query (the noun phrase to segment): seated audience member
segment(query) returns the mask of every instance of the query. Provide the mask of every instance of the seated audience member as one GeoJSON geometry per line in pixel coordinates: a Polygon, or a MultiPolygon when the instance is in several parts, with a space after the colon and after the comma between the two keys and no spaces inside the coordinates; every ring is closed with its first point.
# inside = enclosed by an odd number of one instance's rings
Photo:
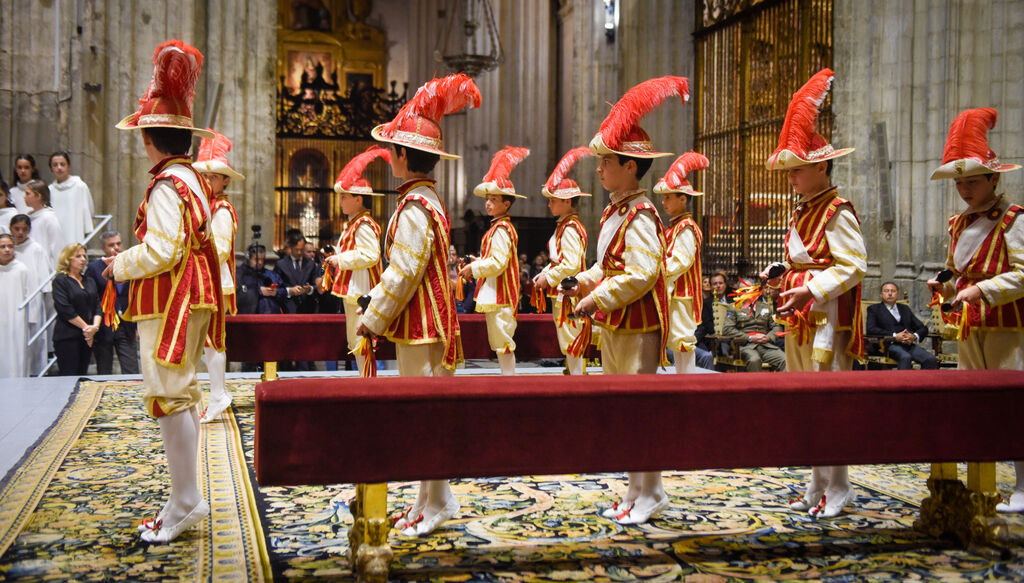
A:
{"type": "MultiPolygon", "coordinates": [[[[720,270],[713,273],[709,278],[711,291],[710,295],[704,299],[701,317],[701,322],[697,331],[698,343],[699,347],[712,353],[713,347],[711,341],[706,340],[706,336],[716,334],[713,304],[719,303],[731,306],[732,301],[729,296],[734,290],[727,283],[727,275],[724,271],[720,270]]],[[[727,356],[731,353],[731,347],[726,343],[720,343],[719,347],[721,354],[727,356]]],[[[700,366],[700,357],[698,353],[698,366],[700,366]]]]}
{"type": "Polygon", "coordinates": [[[882,302],[869,306],[867,311],[865,332],[867,336],[892,337],[893,341],[888,343],[887,356],[897,361],[899,370],[912,369],[912,362],[919,362],[921,369],[937,369],[937,358],[917,344],[928,335],[928,329],[914,314],[908,305],[897,303],[899,289],[895,283],[888,282],[882,285],[881,294],[882,302]]]}
{"type": "Polygon", "coordinates": [[[748,309],[740,310],[731,306],[727,312],[723,329],[723,335],[737,340],[740,345],[740,355],[746,366],[746,371],[755,372],[762,370],[762,363],[767,363],[773,371],[786,371],[785,353],[773,342],[783,330],[783,326],[774,321],[774,310],[769,302],[762,296],[748,309]]]}
{"type": "Polygon", "coordinates": [[[87,263],[85,247],[78,243],[68,244],[61,252],[56,265],[57,274],[52,284],[54,305],[57,315],[53,335],[53,343],[60,376],[86,375],[92,356],[92,345],[102,319],[101,297],[92,278],[83,276],[87,263]]]}

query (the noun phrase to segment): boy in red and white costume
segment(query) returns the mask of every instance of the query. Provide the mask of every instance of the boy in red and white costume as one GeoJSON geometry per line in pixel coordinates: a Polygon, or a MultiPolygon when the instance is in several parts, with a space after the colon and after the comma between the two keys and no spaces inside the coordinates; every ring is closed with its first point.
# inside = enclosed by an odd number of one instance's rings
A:
{"type": "Polygon", "coordinates": [[[696,373],[696,328],[699,323],[703,305],[701,257],[702,232],[687,208],[690,197],[703,196],[702,192],[695,191],[686,178],[688,172],[707,169],[710,161],[702,154],[690,151],[682,155],[674,161],[665,175],[654,187],[654,193],[662,196],[662,206],[671,217],[670,225],[665,234],[666,243],[665,276],[670,306],[668,348],[672,350],[677,373],[696,373]]]}
{"type": "MultiPolygon", "coordinates": [[[[785,241],[785,268],[777,313],[786,323],[788,335],[785,345],[787,371],[851,370],[853,361],[864,357],[863,322],[860,306],[861,282],[866,271],[866,252],[858,218],[851,202],[840,197],[831,182],[832,159],[848,154],[853,148],[836,150],[814,130],[814,123],[834,77],[831,69],[822,69],[795,93],[789,107],[776,150],[765,162],[768,170],[785,170],[790,185],[799,197],[785,241]]],[[[812,477],[803,497],[789,504],[794,511],[805,511],[815,517],[834,517],[856,496],[849,480],[847,466],[819,466],[812,468],[812,477]]],[[[767,268],[760,277],[769,276],[767,268]]]]}
{"type": "MultiPolygon", "coordinates": [[[[468,106],[479,107],[482,98],[473,80],[462,73],[427,82],[402,108],[391,122],[377,126],[371,133],[376,140],[391,143],[391,163],[393,175],[406,181],[398,189],[402,197],[388,224],[384,247],[389,264],[382,274],[380,282],[370,291],[371,301],[361,317],[357,335],[384,335],[395,344],[400,376],[450,376],[463,359],[461,341],[448,265],[450,241],[450,220],[446,209],[434,190],[435,181],[428,176],[440,158],[455,159],[460,157],[444,151],[439,123],[442,117],[468,106]]],[[[446,479],[421,481],[417,502],[398,516],[396,526],[407,536],[426,535],[457,513],[460,506],[446,479]]]]}
{"type": "MultiPolygon", "coordinates": [[[[949,219],[950,240],[946,268],[953,271],[954,277],[943,285],[932,279],[927,285],[960,309],[952,318],[964,320],[958,345],[958,368],[971,370],[998,369],[1024,370],[1024,227],[1017,221],[1024,208],[1006,200],[1002,194],[996,194],[1001,173],[1020,169],[1019,165],[1001,163],[987,144],[987,131],[995,126],[998,112],[990,107],[963,111],[953,122],[948,133],[940,167],[933,172],[931,179],[954,179],[958,193],[968,206],[965,211],[949,219]]],[[[1009,500],[996,506],[998,512],[1024,512],[1024,461],[1015,461],[1016,486],[1009,500]]]]}
{"type": "Polygon", "coordinates": [[[548,241],[549,263],[533,280],[536,289],[545,292],[552,298],[553,314],[559,346],[566,359],[566,367],[571,375],[584,375],[584,358],[590,343],[585,331],[589,324],[588,320],[568,318],[575,308],[571,299],[558,291],[559,283],[567,277],[575,277],[586,268],[587,231],[579,218],[577,207],[579,199],[592,196],[582,191],[574,180],[564,177],[581,157],[593,155],[588,146],[571,149],[559,162],[542,189],[542,194],[547,197],[549,210],[557,219],[556,231],[548,241]]]}
{"type": "MultiPolygon", "coordinates": [[[[243,181],[245,177],[232,168],[225,156],[232,146],[227,137],[208,128],[215,136],[211,139],[203,139],[193,168],[202,175],[211,188],[210,208],[212,213],[211,232],[218,259],[221,284],[221,291],[225,312],[233,315],[237,313],[235,297],[235,266],[234,243],[238,222],[236,210],[228,199],[226,189],[232,180],[243,181]]],[[[208,423],[216,418],[230,406],[232,399],[226,388],[226,353],[224,349],[216,350],[208,338],[204,350],[209,376],[210,396],[207,408],[200,416],[200,423],[208,423]]]]}
{"type": "MultiPolygon", "coordinates": [[[[668,96],[678,96],[684,104],[688,97],[688,80],[682,77],[666,76],[643,82],[629,90],[613,107],[590,144],[591,151],[601,159],[597,171],[603,187],[611,192],[611,201],[602,214],[597,250],[597,264],[577,277],[579,285],[569,294],[582,296],[574,312],[579,316],[594,314],[594,320],[601,328],[601,355],[603,372],[610,374],[653,374],[665,361],[668,327],[668,303],[664,274],[664,231],[656,208],[639,187],[639,181],[649,169],[653,159],[673,155],[655,151],[649,136],[638,124],[639,119],[668,96]]],[[[601,513],[623,524],[642,524],[666,507],[669,501],[658,471],[629,472],[629,484],[625,497],[601,513]]]]}
{"type": "Polygon", "coordinates": [[[516,327],[516,317],[520,295],[518,248],[518,234],[507,213],[516,198],[526,198],[515,192],[515,187],[508,177],[510,171],[530,153],[526,148],[507,146],[494,155],[488,172],[481,183],[474,188],[474,195],[486,198],[485,209],[491,220],[491,226],[482,238],[480,257],[460,269],[459,275],[464,279],[473,278],[477,280],[474,298],[476,311],[484,313],[490,347],[496,353],[502,375],[515,375],[515,344],[513,337],[516,327]]]}
{"type": "Polygon", "coordinates": [[[203,498],[198,484],[197,463],[200,427],[198,410],[201,394],[196,378],[196,364],[202,356],[204,339],[209,337],[215,350],[224,350],[223,309],[217,257],[211,233],[210,187],[192,167],[187,153],[191,146],[193,133],[210,138],[212,133],[193,127],[190,111],[193,91],[202,63],[202,54],[190,45],[176,40],[163,43],[155,51],[153,79],[137,110],[117,124],[118,129],[141,129],[146,153],[154,166],[150,172],[154,176],[136,216],[135,232],[141,243],[109,258],[103,275],[116,281],[131,281],[129,306],[123,318],[137,322],[147,412],[159,421],[171,482],[169,499],[155,520],[145,520],[139,527],[142,539],[148,542],[168,542],[209,515],[210,506],[203,498]]]}
{"type": "Polygon", "coordinates": [[[357,298],[368,293],[379,283],[382,270],[380,247],[381,228],[372,217],[364,201],[364,196],[380,196],[370,186],[362,174],[368,164],[379,157],[390,164],[391,158],[389,150],[378,146],[374,146],[352,158],[339,174],[333,190],[338,194],[341,208],[347,219],[344,229],[337,242],[336,253],[328,258],[329,267],[335,270],[331,293],[343,300],[346,318],[346,330],[349,349],[354,352],[358,370],[363,373],[365,365],[365,357],[357,351],[360,336],[356,333],[359,323],[357,298]]]}

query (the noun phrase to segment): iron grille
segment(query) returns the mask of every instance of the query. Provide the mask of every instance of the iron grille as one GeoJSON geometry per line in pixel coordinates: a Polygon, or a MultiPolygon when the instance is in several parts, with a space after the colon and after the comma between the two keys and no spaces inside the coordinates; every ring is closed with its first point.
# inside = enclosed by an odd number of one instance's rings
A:
{"type": "MultiPolygon", "coordinates": [[[[709,170],[697,174],[698,188],[704,192],[701,225],[704,232],[703,264],[707,273],[720,268],[744,278],[756,274],[765,264],[782,259],[783,240],[792,210],[794,198],[783,171],[768,171],[763,163],[775,148],[791,95],[816,71],[832,65],[832,0],[766,0],[714,21],[696,33],[697,56],[696,129],[696,148],[712,161],[709,170]]],[[[831,98],[823,104],[817,130],[828,139],[832,131],[831,98]]],[[[703,0],[702,15],[721,2],[703,0]]]]}

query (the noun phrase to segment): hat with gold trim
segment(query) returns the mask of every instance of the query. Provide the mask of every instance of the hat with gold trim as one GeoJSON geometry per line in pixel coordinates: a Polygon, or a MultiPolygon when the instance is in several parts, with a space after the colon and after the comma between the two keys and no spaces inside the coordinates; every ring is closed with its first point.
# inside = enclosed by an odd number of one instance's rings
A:
{"type": "Polygon", "coordinates": [[[213,138],[204,138],[201,142],[196,160],[193,164],[193,168],[198,172],[218,173],[239,181],[244,180],[244,176],[231,167],[226,157],[232,146],[231,141],[225,136],[211,129],[207,128],[213,134],[213,138]]]}
{"type": "Polygon", "coordinates": [[[590,193],[583,192],[576,182],[565,176],[581,157],[593,155],[588,146],[581,146],[572,149],[562,157],[542,188],[541,193],[547,198],[568,199],[576,197],[591,197],[590,193]]]}
{"type": "Polygon", "coordinates": [[[509,180],[508,176],[513,168],[529,155],[529,149],[522,147],[506,146],[494,154],[490,167],[482,182],[475,187],[473,193],[477,196],[484,197],[492,195],[512,196],[518,198],[526,198],[525,196],[516,193],[513,183],[509,180]]]}
{"type": "Polygon", "coordinates": [[[709,166],[709,161],[706,156],[697,152],[691,151],[681,155],[674,161],[664,176],[654,187],[653,192],[657,194],[680,193],[692,196],[703,196],[703,192],[695,191],[686,176],[689,172],[697,170],[706,170],[709,166]]]}
{"type": "Polygon", "coordinates": [[[378,158],[384,159],[387,163],[391,163],[391,155],[388,149],[378,146],[372,146],[365,151],[353,157],[341,171],[334,185],[335,192],[339,194],[346,193],[358,195],[371,195],[376,196],[384,194],[374,192],[368,181],[361,175],[369,163],[378,158]]]}
{"type": "Polygon", "coordinates": [[[831,69],[825,68],[818,72],[795,93],[788,107],[776,149],[766,160],[765,165],[770,170],[781,170],[818,163],[843,156],[854,151],[854,148],[834,149],[826,139],[815,131],[815,123],[820,111],[820,107],[829,91],[835,74],[831,69]]]}
{"type": "Polygon", "coordinates": [[[201,70],[203,56],[196,48],[179,40],[170,40],[163,43],[156,48],[153,59],[154,67],[153,77],[135,112],[121,120],[115,127],[125,130],[161,127],[191,130],[195,134],[205,138],[213,138],[211,131],[194,127],[191,112],[193,102],[195,85],[201,70]]]}
{"type": "Polygon", "coordinates": [[[639,120],[670,96],[678,95],[684,104],[689,99],[688,81],[685,77],[671,76],[665,76],[645,81],[633,87],[615,104],[601,125],[599,131],[590,142],[590,149],[595,155],[616,154],[637,158],[655,158],[671,156],[672,153],[655,151],[649,135],[638,124],[639,120]]]}
{"type": "Polygon", "coordinates": [[[430,81],[418,89],[416,93],[399,111],[395,118],[390,122],[376,126],[371,132],[372,137],[379,141],[392,143],[439,155],[443,159],[460,159],[458,155],[451,154],[443,150],[442,135],[439,123],[443,116],[457,112],[467,106],[479,107],[481,103],[481,96],[477,87],[472,79],[463,73],[459,73],[430,81]]]}
{"type": "Polygon", "coordinates": [[[963,177],[993,173],[1008,172],[1022,167],[1016,164],[1004,164],[999,161],[996,155],[989,147],[987,139],[987,131],[994,128],[997,120],[997,111],[992,108],[979,108],[962,111],[952,123],[947,136],[942,158],[943,164],[930,175],[932,180],[963,177]]]}

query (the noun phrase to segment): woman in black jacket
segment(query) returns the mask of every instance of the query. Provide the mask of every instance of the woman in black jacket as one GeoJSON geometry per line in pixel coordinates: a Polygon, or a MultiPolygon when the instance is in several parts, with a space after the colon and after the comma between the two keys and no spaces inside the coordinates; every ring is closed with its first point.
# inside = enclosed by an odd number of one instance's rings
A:
{"type": "Polygon", "coordinates": [[[53,334],[53,344],[61,376],[74,376],[86,374],[91,358],[93,340],[102,318],[101,297],[92,278],[82,277],[87,263],[85,247],[73,242],[61,251],[56,267],[57,273],[52,285],[54,306],[57,313],[53,334]]]}

